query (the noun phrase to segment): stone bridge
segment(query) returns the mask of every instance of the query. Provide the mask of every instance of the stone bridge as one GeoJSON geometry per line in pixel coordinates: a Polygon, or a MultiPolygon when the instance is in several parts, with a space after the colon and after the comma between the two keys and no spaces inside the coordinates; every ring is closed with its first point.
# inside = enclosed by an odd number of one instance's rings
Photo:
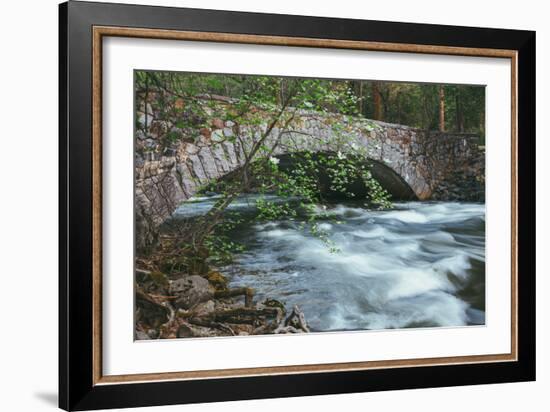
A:
{"type": "MultiPolygon", "coordinates": [[[[484,201],[484,154],[478,146],[478,139],[475,135],[446,133],[420,130],[405,126],[343,116],[303,112],[293,131],[287,131],[274,152],[274,156],[283,156],[287,153],[303,150],[318,152],[339,152],[343,155],[352,150],[364,154],[365,158],[373,163],[373,174],[392,194],[395,199],[484,201]]],[[[193,196],[202,185],[225,176],[243,165],[246,151],[233,136],[237,133],[244,134],[243,127],[238,128],[233,122],[212,119],[211,128],[201,129],[201,136],[197,139],[183,139],[161,152],[153,150],[143,153],[136,152],[135,177],[136,193],[136,246],[140,251],[155,241],[158,226],[171,215],[181,202],[193,196]]],[[[155,143],[154,129],[169,128],[174,126],[150,124],[151,135],[145,136],[142,132],[137,132],[138,147],[153,147],[155,143]]],[[[281,131],[275,129],[270,135],[277,136],[281,131]]]]}

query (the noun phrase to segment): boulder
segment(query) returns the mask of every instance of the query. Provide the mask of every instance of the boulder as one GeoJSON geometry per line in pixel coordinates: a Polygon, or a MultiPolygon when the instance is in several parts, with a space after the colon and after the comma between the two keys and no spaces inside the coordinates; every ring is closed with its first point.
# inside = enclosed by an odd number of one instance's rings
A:
{"type": "Polygon", "coordinates": [[[199,303],[193,308],[193,312],[195,316],[203,316],[215,311],[215,302],[212,300],[208,300],[208,301],[200,303],[199,303]]]}
{"type": "Polygon", "coordinates": [[[213,290],[208,281],[202,277],[197,275],[187,276],[171,282],[170,287],[170,294],[177,297],[174,303],[175,307],[179,309],[189,309],[202,302],[205,302],[213,298],[213,290]]]}
{"type": "Polygon", "coordinates": [[[143,331],[139,330],[136,331],[135,339],[138,340],[149,340],[151,339],[149,335],[143,331]]]}
{"type": "Polygon", "coordinates": [[[187,324],[182,324],[178,329],[177,333],[177,337],[179,338],[183,338],[194,337],[195,335],[193,329],[187,324]]]}

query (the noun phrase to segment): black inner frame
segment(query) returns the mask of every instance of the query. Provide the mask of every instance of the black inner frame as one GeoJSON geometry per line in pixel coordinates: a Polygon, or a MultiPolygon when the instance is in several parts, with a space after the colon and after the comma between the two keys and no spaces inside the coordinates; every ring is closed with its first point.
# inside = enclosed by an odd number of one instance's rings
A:
{"type": "Polygon", "coordinates": [[[82,410],[314,395],[524,381],[535,380],[535,32],[528,31],[479,28],[266,14],[71,1],[59,5],[59,284],[59,407],[68,410],[82,410]],[[333,39],[516,50],[518,54],[517,101],[518,125],[518,319],[518,361],[436,366],[427,366],[341,372],[313,373],[161,382],[93,385],[92,340],[92,29],[94,25],[333,39]]]}

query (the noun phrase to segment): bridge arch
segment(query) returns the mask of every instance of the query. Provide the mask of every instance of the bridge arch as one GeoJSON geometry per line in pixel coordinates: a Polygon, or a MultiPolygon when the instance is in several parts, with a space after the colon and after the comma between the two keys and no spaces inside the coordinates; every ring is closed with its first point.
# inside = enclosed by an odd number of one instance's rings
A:
{"type": "MultiPolygon", "coordinates": [[[[394,201],[405,200],[417,200],[418,198],[414,191],[404,179],[394,170],[388,165],[374,159],[369,158],[365,158],[364,161],[368,166],[375,179],[379,182],[382,187],[388,191],[394,201]]],[[[292,168],[296,161],[291,154],[281,154],[276,156],[280,161],[279,167],[284,168],[292,168]]],[[[367,196],[367,188],[359,180],[351,184],[351,190],[360,197],[367,196]]],[[[335,155],[335,152],[326,151],[322,151],[323,154],[335,155]]],[[[327,190],[325,194],[331,197],[331,193],[327,190]]],[[[323,177],[328,180],[328,177],[324,176],[323,177]]]]}

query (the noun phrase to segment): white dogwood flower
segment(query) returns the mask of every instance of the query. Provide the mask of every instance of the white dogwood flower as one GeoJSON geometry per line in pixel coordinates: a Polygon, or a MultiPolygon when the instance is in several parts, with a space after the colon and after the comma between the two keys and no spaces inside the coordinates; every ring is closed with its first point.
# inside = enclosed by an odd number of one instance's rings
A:
{"type": "Polygon", "coordinates": [[[270,162],[275,165],[279,164],[280,160],[278,158],[271,156],[269,159],[270,162]]]}

